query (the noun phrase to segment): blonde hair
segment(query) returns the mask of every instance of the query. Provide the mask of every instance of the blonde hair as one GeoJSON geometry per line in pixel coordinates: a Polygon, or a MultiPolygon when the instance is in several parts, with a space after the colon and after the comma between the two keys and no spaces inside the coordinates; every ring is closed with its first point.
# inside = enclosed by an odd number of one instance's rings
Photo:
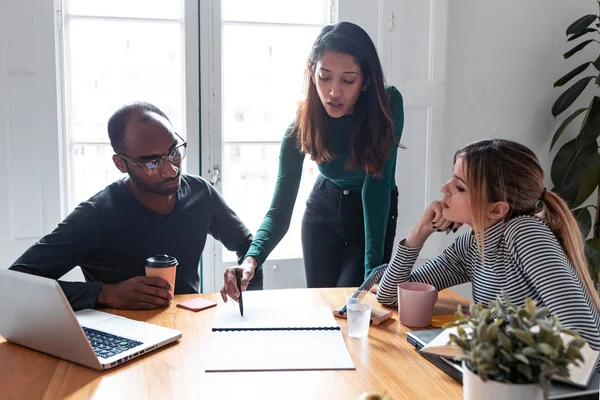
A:
{"type": "Polygon", "coordinates": [[[578,224],[565,202],[555,193],[544,188],[544,172],[535,154],[528,147],[512,141],[497,139],[486,139],[469,144],[455,154],[454,161],[459,157],[464,160],[466,181],[468,187],[472,214],[472,224],[479,250],[483,256],[485,230],[488,224],[488,210],[491,203],[503,201],[509,205],[509,210],[503,219],[507,220],[519,215],[535,215],[544,221],[557,238],[567,256],[570,260],[596,308],[600,311],[600,299],[597,294],[588,270],[584,247],[584,241],[578,224]]]}

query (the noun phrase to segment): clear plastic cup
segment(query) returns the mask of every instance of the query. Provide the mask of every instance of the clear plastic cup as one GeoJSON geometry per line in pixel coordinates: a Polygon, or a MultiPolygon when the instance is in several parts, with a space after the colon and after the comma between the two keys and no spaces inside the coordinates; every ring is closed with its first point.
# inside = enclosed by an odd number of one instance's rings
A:
{"type": "Polygon", "coordinates": [[[367,291],[347,291],[345,294],[347,311],[348,331],[348,336],[355,338],[363,338],[368,336],[372,306],[373,301],[375,297],[373,294],[367,291]]]}

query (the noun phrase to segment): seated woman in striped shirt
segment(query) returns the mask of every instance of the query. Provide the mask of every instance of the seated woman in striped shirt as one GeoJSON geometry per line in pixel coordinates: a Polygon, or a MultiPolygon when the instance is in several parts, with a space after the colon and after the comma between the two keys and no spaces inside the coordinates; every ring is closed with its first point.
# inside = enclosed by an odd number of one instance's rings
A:
{"type": "Polygon", "coordinates": [[[556,315],[564,327],[577,331],[595,349],[600,349],[600,302],[588,273],[582,237],[577,223],[564,201],[556,194],[544,188],[544,173],[535,154],[525,146],[507,140],[489,139],[470,144],[455,154],[453,176],[441,189],[444,195],[443,201],[434,201],[427,209],[409,236],[398,245],[394,256],[382,278],[377,291],[377,299],[382,305],[393,306],[397,305],[397,284],[408,281],[429,283],[439,290],[471,281],[473,300],[487,306],[504,289],[516,306],[524,306],[525,298],[530,297],[556,315]],[[421,269],[411,270],[425,241],[435,232],[448,230],[452,223],[454,227],[466,224],[473,228],[469,232],[460,236],[442,254],[426,263],[421,269]]]}

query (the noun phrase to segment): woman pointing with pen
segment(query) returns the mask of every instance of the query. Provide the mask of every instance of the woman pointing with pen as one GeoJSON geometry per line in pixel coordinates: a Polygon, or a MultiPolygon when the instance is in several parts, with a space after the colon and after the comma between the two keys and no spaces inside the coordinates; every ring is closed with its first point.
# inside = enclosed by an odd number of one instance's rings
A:
{"type": "Polygon", "coordinates": [[[404,121],[402,96],[394,86],[385,86],[382,69],[374,44],[363,29],[349,22],[340,22],[323,28],[313,45],[306,68],[306,91],[304,99],[298,106],[296,119],[286,130],[281,146],[277,182],[270,207],[242,264],[225,271],[222,292],[223,301],[227,301],[227,295],[237,300],[239,292],[236,286],[235,271],[242,270],[241,289],[245,290],[257,267],[263,263],[288,230],[301,178],[303,162],[307,154],[317,163],[320,173],[308,200],[302,223],[302,245],[307,287],[358,286],[373,268],[390,260],[396,225],[398,193],[395,180],[396,158],[404,121]]]}

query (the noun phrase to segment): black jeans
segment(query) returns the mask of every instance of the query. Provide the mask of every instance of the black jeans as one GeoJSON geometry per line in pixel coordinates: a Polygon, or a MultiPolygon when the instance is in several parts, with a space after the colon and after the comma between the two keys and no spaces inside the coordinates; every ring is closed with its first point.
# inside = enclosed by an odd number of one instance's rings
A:
{"type": "MultiPolygon", "coordinates": [[[[351,191],[336,185],[320,175],[317,180],[306,204],[306,209],[302,223],[302,247],[307,284],[308,288],[327,287],[347,287],[358,286],[364,281],[364,258],[365,248],[364,225],[364,217],[361,193],[351,191]]],[[[391,200],[384,245],[384,255],[382,263],[388,263],[392,254],[398,211],[398,191],[395,189],[390,192],[391,200]]]]}

